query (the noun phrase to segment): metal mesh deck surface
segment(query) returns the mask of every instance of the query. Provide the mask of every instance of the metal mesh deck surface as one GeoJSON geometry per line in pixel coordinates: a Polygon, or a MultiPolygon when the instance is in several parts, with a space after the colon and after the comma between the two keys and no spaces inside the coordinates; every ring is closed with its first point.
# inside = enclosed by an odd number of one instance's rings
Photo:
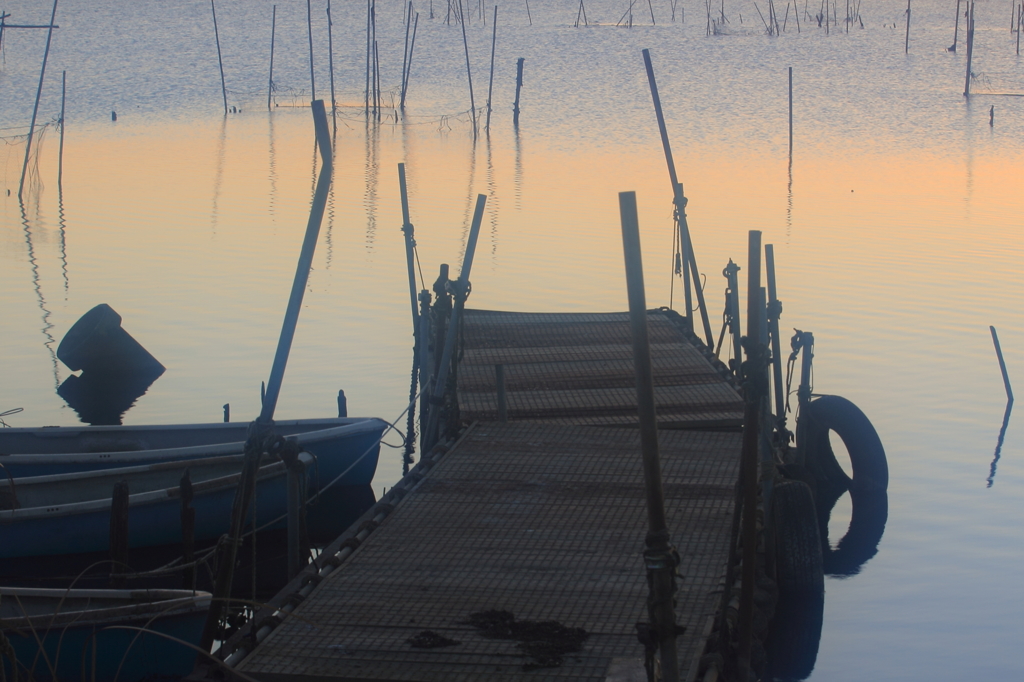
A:
{"type": "MultiPolygon", "coordinates": [[[[297,609],[294,617],[281,624],[238,668],[260,680],[301,680],[504,681],[605,680],[613,660],[635,663],[643,656],[633,624],[646,619],[647,586],[641,555],[647,525],[638,430],[521,422],[477,424],[429,473],[340,568],[327,577],[297,609]],[[471,613],[491,609],[510,610],[518,619],[555,620],[570,628],[584,628],[590,635],[580,652],[566,656],[561,667],[523,670],[531,660],[510,641],[486,639],[465,622],[471,613]],[[454,647],[416,650],[406,641],[426,629],[460,642],[454,647]]],[[[721,432],[660,431],[666,509],[673,541],[682,556],[678,621],[688,629],[678,642],[684,676],[703,650],[703,630],[717,606],[725,566],[741,435],[721,432]]]]}
{"type": "MultiPolygon", "coordinates": [[[[459,364],[458,387],[460,409],[464,422],[497,420],[496,364],[504,365],[508,420],[541,420],[572,424],[636,424],[637,410],[629,313],[585,314],[524,313],[466,310],[464,322],[464,352],[459,364]]],[[[666,311],[652,311],[647,315],[658,417],[660,424],[741,423],[743,414],[743,401],[731,384],[703,353],[696,340],[688,337],[666,311]]]]}

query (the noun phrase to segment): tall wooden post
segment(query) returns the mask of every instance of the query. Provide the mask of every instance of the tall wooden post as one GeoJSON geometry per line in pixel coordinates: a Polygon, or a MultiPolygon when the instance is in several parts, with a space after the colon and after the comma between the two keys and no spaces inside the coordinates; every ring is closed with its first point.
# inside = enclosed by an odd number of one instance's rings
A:
{"type": "Polygon", "coordinates": [[[58,158],[58,188],[62,185],[63,154],[65,133],[65,114],[66,92],[66,70],[62,72],[62,84],[61,111],[59,121],[60,127],[59,153],[58,158]]]}
{"type": "Polygon", "coordinates": [[[518,128],[520,109],[520,93],[523,83],[523,68],[525,59],[520,56],[517,61],[516,93],[513,111],[513,123],[515,128],[518,128]]]}
{"type": "Polygon", "coordinates": [[[676,624],[673,603],[676,567],[665,515],[654,398],[653,377],[650,353],[645,293],[635,192],[621,192],[619,196],[620,213],[636,380],[640,435],[648,519],[648,530],[644,555],[650,592],[648,607],[651,626],[656,634],[661,662],[662,681],[673,682],[679,681],[679,669],[676,645],[676,624]]]}
{"type": "Polygon", "coordinates": [[[310,0],[307,0],[307,28],[309,47],[309,60],[311,83],[311,95],[310,100],[312,101],[316,100],[315,76],[314,71],[314,58],[312,38],[311,19],[311,7],[310,0]]]}
{"type": "Polygon", "coordinates": [[[492,98],[496,41],[497,19],[498,6],[494,5],[494,15],[492,25],[492,45],[488,94],[487,103],[486,107],[487,111],[485,129],[489,131],[490,120],[492,109],[492,98]]]}
{"type": "Polygon", "coordinates": [[[964,97],[970,97],[971,72],[974,38],[974,10],[975,4],[973,0],[969,4],[967,24],[967,53],[965,82],[964,97]]]}

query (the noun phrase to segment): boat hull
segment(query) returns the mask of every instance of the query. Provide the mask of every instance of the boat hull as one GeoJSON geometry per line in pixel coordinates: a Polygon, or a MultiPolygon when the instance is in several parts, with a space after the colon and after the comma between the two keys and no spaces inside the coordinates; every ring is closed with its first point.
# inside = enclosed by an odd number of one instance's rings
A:
{"type": "MultiPolygon", "coordinates": [[[[0,598],[5,602],[0,626],[12,646],[18,664],[18,678],[49,682],[80,679],[101,682],[135,682],[157,675],[178,677],[190,674],[197,652],[181,642],[198,645],[210,603],[210,594],[179,591],[78,590],[0,588],[0,598]],[[144,634],[133,628],[145,628],[144,634]]],[[[5,655],[3,663],[7,679],[13,679],[11,663],[5,655]]]]}

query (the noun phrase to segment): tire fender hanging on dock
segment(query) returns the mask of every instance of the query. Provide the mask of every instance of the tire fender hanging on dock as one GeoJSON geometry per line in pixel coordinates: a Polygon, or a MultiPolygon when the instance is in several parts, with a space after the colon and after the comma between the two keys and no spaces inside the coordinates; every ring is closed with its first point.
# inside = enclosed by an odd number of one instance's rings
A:
{"type": "Polygon", "coordinates": [[[806,405],[801,412],[798,428],[798,446],[802,452],[802,461],[816,480],[820,492],[823,487],[845,490],[885,492],[888,484],[888,467],[884,449],[873,425],[857,406],[845,398],[830,395],[821,397],[806,405]],[[832,449],[829,437],[830,431],[835,431],[842,440],[849,454],[853,476],[848,476],[839,464],[832,449]]]}

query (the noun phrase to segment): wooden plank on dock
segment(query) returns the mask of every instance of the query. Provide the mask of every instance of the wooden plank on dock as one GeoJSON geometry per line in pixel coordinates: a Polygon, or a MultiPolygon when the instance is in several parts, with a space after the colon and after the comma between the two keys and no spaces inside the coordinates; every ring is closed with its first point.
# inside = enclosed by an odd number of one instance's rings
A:
{"type": "MultiPolygon", "coordinates": [[[[641,554],[647,527],[638,431],[631,429],[594,428],[538,422],[478,423],[427,475],[345,562],[325,579],[237,668],[261,681],[290,682],[321,680],[502,681],[606,680],[611,668],[639,671],[644,650],[637,640],[633,624],[646,620],[647,584],[641,554]],[[512,641],[486,638],[466,622],[473,613],[495,609],[509,611],[519,620],[553,621],[589,632],[581,650],[564,656],[560,667],[529,669],[537,663],[512,641]],[[408,641],[427,630],[459,643],[441,648],[413,648],[408,641]]],[[[677,641],[684,675],[702,653],[705,625],[718,605],[727,552],[741,435],[727,432],[660,431],[666,508],[673,540],[681,555],[678,619],[687,632],[677,641]]]]}
{"type": "MultiPolygon", "coordinates": [[[[578,424],[636,424],[636,394],[628,313],[582,314],[556,313],[526,313],[468,310],[465,314],[462,355],[459,366],[458,387],[460,411],[465,422],[497,420],[495,364],[503,364],[509,420],[544,420],[578,424]]],[[[684,331],[681,318],[671,311],[655,310],[647,314],[659,421],[662,425],[710,422],[740,424],[743,416],[743,403],[727,371],[697,339],[684,331]]]]}

